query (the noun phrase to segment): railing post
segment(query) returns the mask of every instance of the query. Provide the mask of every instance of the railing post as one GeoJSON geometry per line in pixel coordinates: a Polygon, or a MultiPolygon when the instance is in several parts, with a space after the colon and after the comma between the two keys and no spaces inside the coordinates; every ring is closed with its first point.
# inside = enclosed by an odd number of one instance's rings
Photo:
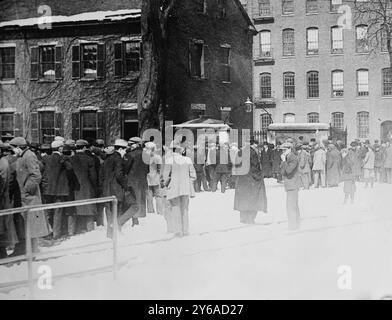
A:
{"type": "Polygon", "coordinates": [[[112,226],[112,230],[113,250],[113,277],[115,281],[117,278],[117,262],[118,256],[117,258],[118,250],[118,238],[117,240],[118,234],[118,215],[117,217],[118,211],[118,201],[115,197],[112,201],[112,207],[111,209],[113,217],[112,226]]]}
{"type": "Polygon", "coordinates": [[[29,296],[30,300],[34,299],[34,294],[33,273],[33,255],[31,234],[31,230],[30,211],[26,211],[25,214],[25,232],[26,250],[27,258],[28,274],[29,296]]]}

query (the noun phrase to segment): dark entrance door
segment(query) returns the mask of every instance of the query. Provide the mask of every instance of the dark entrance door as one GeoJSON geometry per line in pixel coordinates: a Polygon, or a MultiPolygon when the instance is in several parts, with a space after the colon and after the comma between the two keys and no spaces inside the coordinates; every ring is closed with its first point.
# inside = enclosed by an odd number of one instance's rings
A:
{"type": "Polygon", "coordinates": [[[392,121],[388,120],[389,121],[384,121],[381,125],[381,138],[384,142],[385,141],[389,139],[391,142],[392,138],[392,121]]]}
{"type": "Polygon", "coordinates": [[[139,124],[138,119],[137,110],[122,111],[122,138],[127,141],[132,137],[138,136],[139,124]]]}

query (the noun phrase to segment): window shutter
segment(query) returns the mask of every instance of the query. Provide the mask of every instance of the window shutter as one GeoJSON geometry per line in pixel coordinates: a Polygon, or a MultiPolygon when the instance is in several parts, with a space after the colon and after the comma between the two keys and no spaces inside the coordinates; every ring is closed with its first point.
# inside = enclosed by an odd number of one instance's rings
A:
{"type": "Polygon", "coordinates": [[[74,45],[76,46],[72,46],[72,78],[75,79],[79,79],[80,77],[80,46],[78,45],[74,45]]]}
{"type": "Polygon", "coordinates": [[[210,77],[210,72],[211,58],[209,49],[208,45],[203,45],[204,70],[203,71],[202,78],[207,79],[210,77]]]}
{"type": "Polygon", "coordinates": [[[193,41],[191,40],[189,40],[188,51],[189,49],[189,73],[192,78],[194,76],[194,72],[192,66],[193,63],[192,58],[193,41]]]}
{"type": "Polygon", "coordinates": [[[38,80],[39,76],[39,48],[37,47],[31,47],[31,57],[30,55],[31,61],[31,74],[30,79],[33,80],[38,80]]]}
{"type": "Polygon", "coordinates": [[[21,113],[15,113],[14,116],[14,125],[15,127],[14,132],[14,136],[17,137],[23,137],[23,114],[21,113]]]}
{"type": "Polygon", "coordinates": [[[102,111],[104,110],[99,110],[97,113],[97,139],[103,139],[106,143],[105,136],[105,120],[106,112],[102,111]]]}
{"type": "Polygon", "coordinates": [[[140,41],[139,54],[140,66],[140,70],[141,72],[143,61],[143,43],[144,42],[140,41]]]}
{"type": "Polygon", "coordinates": [[[115,71],[114,70],[115,77],[122,77],[123,75],[123,43],[115,43],[114,46],[114,63],[115,63],[114,67],[115,71]]]}
{"type": "Polygon", "coordinates": [[[38,125],[38,112],[34,112],[30,114],[31,119],[30,117],[31,125],[30,123],[31,133],[31,142],[39,142],[38,125]]]}
{"type": "Polygon", "coordinates": [[[62,113],[55,113],[54,118],[55,116],[55,135],[58,136],[63,136],[63,117],[62,113]]]}
{"type": "Polygon", "coordinates": [[[80,112],[74,112],[76,113],[72,113],[72,139],[76,141],[77,140],[80,138],[80,112]]]}
{"type": "Polygon", "coordinates": [[[55,49],[55,76],[56,80],[58,79],[62,79],[62,47],[60,46],[56,46],[55,49]]]}
{"type": "Polygon", "coordinates": [[[99,79],[103,79],[105,75],[105,64],[104,66],[105,60],[105,45],[103,44],[98,44],[97,46],[98,50],[97,55],[97,78],[99,79]]]}

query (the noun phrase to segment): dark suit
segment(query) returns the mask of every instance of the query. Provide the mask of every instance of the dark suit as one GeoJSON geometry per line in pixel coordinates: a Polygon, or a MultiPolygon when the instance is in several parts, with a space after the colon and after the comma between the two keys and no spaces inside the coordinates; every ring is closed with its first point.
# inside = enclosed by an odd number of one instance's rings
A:
{"type": "Polygon", "coordinates": [[[286,160],[281,163],[281,173],[283,177],[284,181],[284,186],[287,193],[286,210],[287,210],[288,222],[289,229],[295,229],[299,228],[300,222],[300,213],[298,203],[298,193],[300,185],[299,168],[299,161],[298,156],[292,152],[287,155],[286,160]]]}

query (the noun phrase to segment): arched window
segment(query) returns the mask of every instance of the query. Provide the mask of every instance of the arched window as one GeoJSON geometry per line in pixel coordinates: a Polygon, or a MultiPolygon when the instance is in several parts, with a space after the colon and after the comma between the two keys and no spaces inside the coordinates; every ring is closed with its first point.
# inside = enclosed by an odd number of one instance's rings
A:
{"type": "Polygon", "coordinates": [[[332,126],[340,130],[344,130],[344,113],[340,112],[334,112],[336,113],[332,113],[332,126]]]}
{"type": "Polygon", "coordinates": [[[313,113],[308,113],[307,118],[307,122],[310,123],[319,123],[319,113],[315,112],[311,112],[313,113]]]}
{"type": "Polygon", "coordinates": [[[295,114],[293,113],[285,113],[283,116],[283,122],[286,123],[295,123],[295,114]]]}
{"type": "Polygon", "coordinates": [[[357,26],[356,27],[356,52],[359,53],[365,53],[369,52],[368,39],[368,26],[366,25],[359,25],[357,26]]]}
{"type": "Polygon", "coordinates": [[[268,114],[263,114],[259,117],[261,117],[261,129],[263,130],[267,129],[267,128],[272,122],[271,116],[268,114]]]}
{"type": "Polygon", "coordinates": [[[283,56],[293,56],[295,53],[295,48],[294,33],[294,29],[284,29],[282,33],[283,49],[283,56]]]}
{"type": "Polygon", "coordinates": [[[319,96],[319,73],[316,71],[309,71],[307,74],[307,97],[310,98],[318,98],[319,96]]]}
{"type": "Polygon", "coordinates": [[[306,30],[307,48],[307,55],[318,55],[319,49],[318,32],[318,28],[312,27],[313,28],[309,28],[306,30]]]}
{"type": "Polygon", "coordinates": [[[358,70],[357,71],[357,95],[360,96],[368,96],[369,94],[369,89],[368,70],[366,69],[360,69],[358,70]]]}
{"type": "Polygon", "coordinates": [[[261,73],[260,76],[260,97],[263,98],[271,98],[271,74],[269,73],[261,73]]]}
{"type": "Polygon", "coordinates": [[[383,95],[386,96],[392,96],[392,69],[390,68],[385,68],[383,69],[382,70],[382,75],[383,91],[383,95]]]}
{"type": "Polygon", "coordinates": [[[343,43],[344,45],[343,38],[343,28],[340,26],[333,26],[331,29],[331,52],[334,54],[338,54],[343,53],[343,43]]]}
{"type": "Polygon", "coordinates": [[[363,139],[368,138],[369,134],[369,112],[362,111],[364,112],[358,112],[357,115],[357,127],[358,137],[359,139],[363,139]]]}
{"type": "Polygon", "coordinates": [[[318,5],[317,0],[306,0],[306,12],[309,13],[317,13],[318,11],[318,5]]]}
{"type": "Polygon", "coordinates": [[[283,75],[283,98],[286,99],[294,99],[295,97],[295,73],[291,72],[285,72],[283,75]]]}
{"type": "Polygon", "coordinates": [[[333,71],[332,72],[332,97],[343,97],[344,93],[344,74],[342,70],[335,70],[333,71]]]}
{"type": "Polygon", "coordinates": [[[263,30],[259,32],[260,38],[260,56],[263,57],[270,57],[271,55],[271,32],[268,30],[263,30]]]}

